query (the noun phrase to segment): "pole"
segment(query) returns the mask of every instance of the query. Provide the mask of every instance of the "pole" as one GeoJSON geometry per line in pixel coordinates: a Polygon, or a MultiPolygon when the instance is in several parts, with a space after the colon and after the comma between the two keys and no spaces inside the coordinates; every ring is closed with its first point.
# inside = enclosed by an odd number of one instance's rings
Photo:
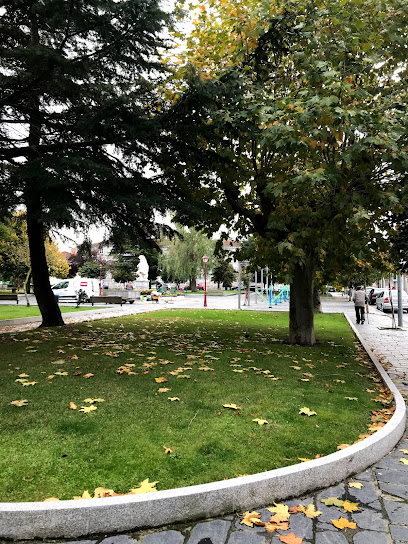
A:
{"type": "Polygon", "coordinates": [[[238,309],[241,309],[241,263],[242,262],[238,261],[238,309]]]}
{"type": "Polygon", "coordinates": [[[258,286],[257,275],[257,271],[255,271],[255,304],[257,304],[257,294],[258,286]]]}
{"type": "Polygon", "coordinates": [[[402,278],[401,274],[398,274],[397,277],[398,297],[398,325],[399,327],[403,327],[403,314],[402,293],[402,278]]]}
{"type": "Polygon", "coordinates": [[[101,262],[99,266],[100,270],[100,274],[99,291],[99,296],[102,296],[102,266],[101,262]]]}
{"type": "Polygon", "coordinates": [[[205,261],[204,266],[204,279],[205,283],[204,288],[204,307],[207,307],[207,287],[206,276],[207,264],[205,261]]]}

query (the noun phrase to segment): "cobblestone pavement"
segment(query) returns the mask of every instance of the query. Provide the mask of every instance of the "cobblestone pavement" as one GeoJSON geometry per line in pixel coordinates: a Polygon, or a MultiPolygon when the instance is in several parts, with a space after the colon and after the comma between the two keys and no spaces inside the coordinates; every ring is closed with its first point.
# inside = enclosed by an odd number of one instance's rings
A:
{"type": "MultiPolygon", "coordinates": [[[[242,518],[239,514],[147,531],[130,532],[118,535],[112,526],[112,535],[102,535],[67,541],[72,544],[281,544],[280,536],[292,533],[306,544],[399,544],[408,543],[408,466],[401,463],[399,458],[404,457],[403,449],[408,450],[408,440],[405,436],[398,446],[387,456],[374,466],[334,487],[318,491],[309,496],[281,502],[289,506],[313,504],[322,514],[312,520],[301,513],[291,514],[289,522],[289,530],[269,533],[262,527],[248,527],[240,523],[242,518]],[[320,500],[332,497],[357,503],[360,510],[348,513],[335,506],[328,506],[320,500]],[[336,529],[331,521],[341,517],[356,523],[356,529],[336,529]],[[349,485],[357,481],[363,485],[360,489],[349,485]]],[[[370,314],[364,325],[358,326],[359,331],[388,370],[389,374],[406,399],[408,395],[408,330],[402,329],[391,329],[392,321],[390,317],[370,307],[370,314]]],[[[326,312],[345,312],[352,317],[354,313],[352,304],[344,298],[339,300],[325,300],[322,309],[326,312]]],[[[235,297],[217,297],[209,300],[209,308],[237,308],[237,301],[235,297]]],[[[200,307],[202,299],[185,298],[184,302],[176,300],[173,307],[200,307]]],[[[163,308],[165,304],[121,310],[113,314],[135,313],[163,308]]],[[[267,306],[261,303],[253,304],[245,310],[268,310],[267,306]]],[[[269,520],[271,513],[265,509],[256,509],[262,516],[262,520],[269,520]]],[[[273,311],[287,310],[287,303],[273,308],[273,311]]],[[[248,510],[252,510],[252,505],[248,504],[248,510]]],[[[67,318],[74,321],[80,318],[67,318]]],[[[408,317],[405,324],[408,328],[408,317]]]]}

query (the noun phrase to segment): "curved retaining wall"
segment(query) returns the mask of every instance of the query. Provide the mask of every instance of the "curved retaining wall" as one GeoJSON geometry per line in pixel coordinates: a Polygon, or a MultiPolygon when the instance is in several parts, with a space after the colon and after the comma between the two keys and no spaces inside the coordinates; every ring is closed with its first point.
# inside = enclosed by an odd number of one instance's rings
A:
{"type": "Polygon", "coordinates": [[[313,490],[333,485],[353,474],[363,471],[386,455],[398,442],[405,430],[406,410],[402,397],[369,348],[361,338],[349,319],[350,325],[363,345],[386,384],[395,395],[396,409],[390,421],[379,431],[368,438],[345,449],[316,460],[270,471],[234,479],[140,495],[112,497],[100,499],[74,500],[55,502],[13,503],[0,503],[0,536],[4,538],[19,539],[76,537],[100,533],[108,533],[160,526],[178,522],[207,518],[250,508],[258,508],[276,501],[305,494],[313,490]]]}

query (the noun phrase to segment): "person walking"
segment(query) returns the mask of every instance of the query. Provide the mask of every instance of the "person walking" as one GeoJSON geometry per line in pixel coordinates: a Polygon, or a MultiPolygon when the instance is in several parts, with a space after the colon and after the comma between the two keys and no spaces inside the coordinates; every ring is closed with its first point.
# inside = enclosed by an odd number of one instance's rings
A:
{"type": "Polygon", "coordinates": [[[355,305],[356,319],[357,324],[363,324],[365,320],[365,305],[368,300],[367,296],[362,286],[359,286],[354,293],[352,299],[355,305]]]}

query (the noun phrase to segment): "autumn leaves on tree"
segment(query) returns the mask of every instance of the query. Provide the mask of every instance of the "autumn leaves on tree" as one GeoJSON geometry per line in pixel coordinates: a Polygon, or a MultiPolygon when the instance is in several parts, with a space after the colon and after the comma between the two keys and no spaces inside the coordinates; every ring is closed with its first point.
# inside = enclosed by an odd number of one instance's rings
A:
{"type": "Polygon", "coordinates": [[[235,228],[244,236],[254,234],[261,261],[291,283],[289,339],[293,343],[314,344],[313,293],[315,272],[327,270],[340,271],[344,265],[358,267],[376,260],[381,242],[377,229],[386,229],[388,215],[401,209],[405,199],[403,183],[407,161],[405,127],[404,89],[406,31],[401,1],[385,5],[375,1],[266,3],[245,0],[240,2],[208,0],[195,6],[195,18],[186,51],[179,56],[179,68],[171,83],[169,95],[175,102],[171,114],[178,156],[196,189],[196,198],[215,199],[235,218],[235,228]]]}

